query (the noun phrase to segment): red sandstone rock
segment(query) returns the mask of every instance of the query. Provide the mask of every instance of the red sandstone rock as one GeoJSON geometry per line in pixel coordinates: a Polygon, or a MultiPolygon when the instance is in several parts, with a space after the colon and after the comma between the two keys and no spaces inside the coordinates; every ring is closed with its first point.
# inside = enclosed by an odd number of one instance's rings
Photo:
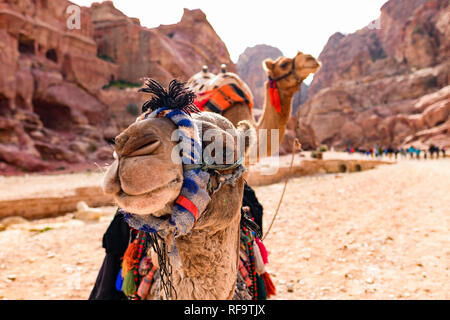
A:
{"type": "Polygon", "coordinates": [[[263,61],[268,58],[275,60],[284,54],[277,48],[266,45],[258,45],[246,49],[239,57],[237,65],[238,74],[251,90],[254,98],[254,104],[256,108],[263,108],[265,92],[265,83],[267,80],[267,75],[263,68],[263,61]]]}
{"type": "Polygon", "coordinates": [[[302,106],[299,115],[301,124],[312,128],[317,144],[325,144],[343,149],[349,147],[362,147],[369,148],[375,145],[396,146],[425,137],[430,141],[430,135],[435,134],[440,135],[439,146],[450,146],[450,136],[442,138],[443,129],[432,130],[434,126],[440,128],[449,118],[447,88],[449,84],[450,60],[449,39],[450,31],[448,25],[450,18],[449,1],[423,0],[390,0],[381,9],[380,30],[367,28],[345,36],[339,33],[332,35],[319,58],[323,66],[315,76],[310,88],[308,101],[302,106]]]}
{"type": "Polygon", "coordinates": [[[200,10],[186,11],[180,24],[151,29],[142,27],[137,19],[129,18],[114,8],[111,2],[81,8],[81,29],[68,30],[66,8],[73,3],[65,0],[22,0],[18,1],[0,1],[0,171],[22,170],[37,171],[66,166],[75,163],[92,162],[98,159],[106,160],[110,158],[108,142],[135,120],[142,104],[150,96],[137,93],[137,89],[121,90],[113,88],[105,89],[112,81],[123,80],[140,83],[140,77],[152,77],[166,82],[175,77],[186,79],[199,70],[203,64],[210,64],[211,70],[218,69],[221,63],[228,63],[231,70],[235,68],[224,45],[207,21],[205,16],[200,10]]]}
{"type": "Polygon", "coordinates": [[[98,45],[99,54],[119,65],[119,78],[132,83],[142,83],[141,78],[146,77],[151,77],[163,82],[167,82],[175,78],[186,80],[201,69],[204,64],[209,65],[211,71],[215,72],[219,71],[220,65],[225,62],[231,71],[236,71],[235,67],[231,60],[225,45],[220,39],[208,22],[204,13],[200,10],[185,10],[180,22],[174,25],[162,25],[157,28],[149,29],[141,26],[138,20],[129,18],[115,8],[111,1],[107,1],[100,4],[96,3],[92,5],[91,9],[94,26],[94,38],[98,45]]]}

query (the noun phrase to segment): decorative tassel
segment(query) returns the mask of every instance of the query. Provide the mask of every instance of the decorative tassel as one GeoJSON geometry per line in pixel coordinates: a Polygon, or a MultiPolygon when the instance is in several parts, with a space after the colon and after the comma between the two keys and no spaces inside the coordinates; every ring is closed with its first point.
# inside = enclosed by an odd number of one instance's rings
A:
{"type": "Polygon", "coordinates": [[[139,241],[137,238],[132,242],[130,243],[125,252],[123,257],[122,268],[122,277],[125,278],[125,277],[133,268],[137,263],[139,263],[138,257],[139,245],[139,241]]]}
{"type": "Polygon", "coordinates": [[[152,260],[150,256],[147,256],[141,259],[139,266],[139,274],[140,276],[144,276],[148,274],[150,271],[153,265],[152,260]]]}
{"type": "Polygon", "coordinates": [[[117,277],[116,282],[116,290],[118,291],[122,291],[123,282],[123,278],[121,272],[122,274],[122,269],[120,269],[120,270],[117,277]]]}
{"type": "Polygon", "coordinates": [[[153,278],[155,273],[157,269],[154,265],[151,270],[149,272],[142,280],[137,291],[137,295],[143,300],[145,300],[149,293],[153,282],[153,278]]]}
{"type": "Polygon", "coordinates": [[[269,94],[271,101],[271,103],[274,107],[278,113],[281,113],[281,105],[279,93],[277,86],[275,81],[271,80],[269,82],[269,94]]]}
{"type": "Polygon", "coordinates": [[[252,280],[249,277],[249,276],[248,272],[243,263],[242,260],[239,260],[239,269],[240,273],[246,284],[248,288],[251,288],[252,284],[252,280]]]}
{"type": "Polygon", "coordinates": [[[276,289],[274,284],[268,272],[265,273],[261,275],[261,276],[264,281],[267,296],[269,299],[272,295],[276,295],[276,289]]]}
{"type": "Polygon", "coordinates": [[[265,246],[262,241],[258,238],[256,238],[256,242],[260,251],[264,264],[267,264],[268,262],[268,253],[265,246]]]}
{"type": "Polygon", "coordinates": [[[263,278],[258,275],[257,275],[256,279],[258,295],[258,299],[261,300],[266,300],[267,298],[267,292],[265,288],[265,283],[263,279],[263,278]]]}
{"type": "Polygon", "coordinates": [[[266,272],[264,263],[260,252],[259,247],[256,243],[256,241],[253,242],[253,243],[255,262],[255,268],[256,272],[260,275],[266,272]]]}
{"type": "Polygon", "coordinates": [[[137,287],[136,289],[135,277],[133,271],[129,271],[124,278],[122,288],[122,292],[127,296],[132,296],[136,293],[137,287]]]}

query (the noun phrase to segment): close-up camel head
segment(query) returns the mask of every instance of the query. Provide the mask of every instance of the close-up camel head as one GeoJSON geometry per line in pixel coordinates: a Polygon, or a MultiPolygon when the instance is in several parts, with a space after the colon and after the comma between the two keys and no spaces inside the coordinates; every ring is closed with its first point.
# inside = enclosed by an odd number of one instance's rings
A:
{"type": "MultiPolygon", "coordinates": [[[[148,110],[115,139],[115,160],[109,168],[104,179],[104,191],[108,194],[113,195],[116,202],[122,209],[135,215],[161,217],[170,215],[174,205],[184,185],[188,183],[185,179],[182,155],[176,151],[178,142],[174,137],[174,133],[178,129],[175,123],[166,117],[156,116],[150,116],[156,108],[148,110]]],[[[228,156],[222,163],[229,161],[231,152],[232,165],[239,159],[237,146],[238,140],[246,134],[248,130],[254,130],[249,123],[245,122],[235,128],[229,120],[217,114],[206,112],[200,113],[192,112],[187,116],[198,128],[200,137],[205,136],[206,141],[199,141],[203,146],[202,151],[214,140],[214,148],[208,147],[214,153],[223,152],[223,157],[228,156]],[[224,141],[223,150],[216,150],[223,145],[217,143],[217,136],[224,141]]],[[[223,187],[217,192],[216,197],[222,194],[226,197],[232,197],[226,192],[232,192],[232,189],[223,187]]],[[[166,101],[166,105],[177,102],[166,101]]],[[[204,188],[203,182],[198,182],[204,188]]],[[[215,181],[209,183],[215,185],[215,181]]]]}
{"type": "Polygon", "coordinates": [[[302,81],[307,78],[311,74],[316,73],[320,67],[320,63],[310,54],[305,54],[299,51],[294,58],[280,57],[275,60],[267,59],[263,61],[263,67],[266,71],[268,75],[272,80],[277,81],[278,88],[287,90],[292,88],[297,90],[302,81]]]}
{"type": "Polygon", "coordinates": [[[157,233],[172,243],[170,262],[176,264],[171,279],[177,299],[229,299],[233,297],[236,283],[239,242],[238,238],[244,183],[244,172],[243,157],[256,137],[255,129],[250,122],[244,121],[235,126],[227,119],[218,114],[207,112],[200,112],[192,105],[195,95],[181,83],[173,80],[167,90],[155,81],[149,80],[141,91],[153,94],[153,98],[143,105],[143,114],[115,139],[115,159],[105,175],[103,188],[105,192],[113,196],[131,227],[149,233],[157,233]]]}

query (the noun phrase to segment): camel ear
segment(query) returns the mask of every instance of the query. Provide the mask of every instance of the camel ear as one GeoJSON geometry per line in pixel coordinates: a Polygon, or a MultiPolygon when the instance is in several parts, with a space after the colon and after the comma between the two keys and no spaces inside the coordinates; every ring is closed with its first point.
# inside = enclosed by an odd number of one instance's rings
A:
{"type": "Polygon", "coordinates": [[[265,71],[269,71],[273,69],[275,64],[273,60],[269,58],[270,59],[265,59],[263,62],[263,67],[265,71]]]}
{"type": "Polygon", "coordinates": [[[303,52],[302,51],[298,51],[297,55],[303,55],[303,52]]]}
{"type": "MultiPolygon", "coordinates": [[[[255,126],[249,121],[245,120],[241,120],[237,125],[238,137],[238,152],[242,155],[247,154],[248,150],[253,146],[257,144],[257,135],[255,126]]],[[[252,148],[252,150],[256,150],[258,148],[252,148]]]]}

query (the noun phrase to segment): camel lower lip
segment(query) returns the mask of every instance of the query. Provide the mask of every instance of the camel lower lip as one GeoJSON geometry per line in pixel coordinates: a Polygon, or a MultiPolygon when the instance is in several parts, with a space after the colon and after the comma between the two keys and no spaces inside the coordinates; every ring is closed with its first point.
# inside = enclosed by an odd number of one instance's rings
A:
{"type": "Polygon", "coordinates": [[[178,177],[172,180],[167,184],[152,190],[141,194],[136,195],[132,195],[128,194],[121,189],[117,194],[117,197],[124,198],[135,197],[150,196],[155,193],[163,190],[167,188],[170,188],[171,185],[176,184],[180,182],[180,178],[178,177]]]}
{"type": "Polygon", "coordinates": [[[316,64],[308,66],[308,68],[315,68],[319,67],[319,64],[316,64]]]}

